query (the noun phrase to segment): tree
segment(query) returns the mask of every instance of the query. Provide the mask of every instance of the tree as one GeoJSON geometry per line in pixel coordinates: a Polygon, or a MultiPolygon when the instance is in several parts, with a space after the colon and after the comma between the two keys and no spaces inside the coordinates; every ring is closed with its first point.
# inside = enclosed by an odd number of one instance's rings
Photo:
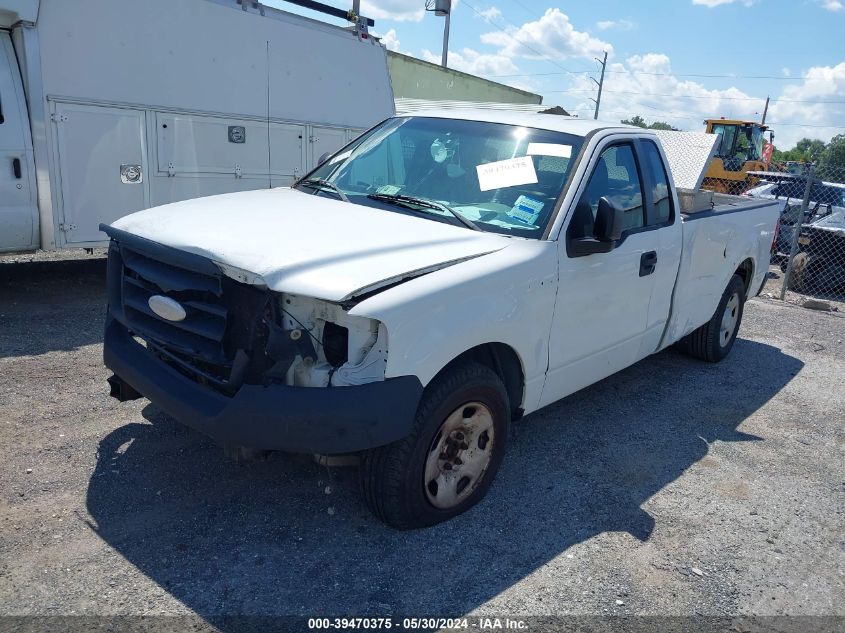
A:
{"type": "Polygon", "coordinates": [[[773,162],[779,162],[794,161],[815,164],[817,177],[823,181],[834,182],[845,182],[845,134],[841,134],[832,138],[830,142],[826,144],[822,140],[805,138],[799,141],[793,149],[783,151],[775,149],[773,153],[773,162]]]}
{"type": "Polygon", "coordinates": [[[664,130],[673,130],[674,128],[668,123],[660,121],[656,121],[648,125],[640,115],[636,115],[627,120],[622,120],[621,123],[647,129],[664,130]]]}
{"type": "Polygon", "coordinates": [[[805,138],[797,142],[795,149],[799,151],[808,160],[819,160],[826,150],[826,145],[822,140],[805,138]]]}
{"type": "Polygon", "coordinates": [[[773,160],[777,162],[793,161],[802,162],[815,162],[821,159],[826,150],[826,146],[824,142],[816,139],[804,138],[799,141],[793,149],[787,150],[781,150],[775,149],[773,153],[773,160]]]}
{"type": "Polygon", "coordinates": [[[821,158],[820,162],[827,166],[836,167],[845,171],[845,134],[839,134],[831,139],[826,148],[821,158]]]}
{"type": "Polygon", "coordinates": [[[839,134],[831,139],[826,148],[819,161],[818,173],[820,178],[826,181],[842,183],[845,182],[845,134],[839,134]]]}

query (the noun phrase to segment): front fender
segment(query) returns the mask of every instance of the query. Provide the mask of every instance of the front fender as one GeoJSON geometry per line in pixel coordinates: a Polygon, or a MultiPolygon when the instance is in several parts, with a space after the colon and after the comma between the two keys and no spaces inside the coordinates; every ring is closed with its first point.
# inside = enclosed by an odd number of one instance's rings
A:
{"type": "Polygon", "coordinates": [[[502,250],[414,279],[369,298],[351,309],[349,314],[378,319],[387,327],[389,351],[386,376],[415,375],[425,386],[452,360],[469,349],[487,343],[500,343],[510,346],[521,360],[525,377],[524,399],[520,406],[528,412],[537,407],[548,364],[548,343],[558,282],[556,250],[553,242],[514,240],[513,244],[502,250]]]}

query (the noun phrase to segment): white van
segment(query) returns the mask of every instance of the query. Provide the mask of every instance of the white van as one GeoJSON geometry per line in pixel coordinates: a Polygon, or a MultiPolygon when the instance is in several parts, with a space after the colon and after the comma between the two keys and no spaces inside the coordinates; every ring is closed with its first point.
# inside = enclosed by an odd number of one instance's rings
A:
{"type": "Polygon", "coordinates": [[[132,212],[171,202],[220,193],[288,185],[315,165],[320,156],[341,147],[363,130],[392,115],[394,107],[385,48],[358,26],[341,28],[261,5],[250,0],[0,0],[0,252],[102,246],[108,239],[97,227],[132,212]]]}

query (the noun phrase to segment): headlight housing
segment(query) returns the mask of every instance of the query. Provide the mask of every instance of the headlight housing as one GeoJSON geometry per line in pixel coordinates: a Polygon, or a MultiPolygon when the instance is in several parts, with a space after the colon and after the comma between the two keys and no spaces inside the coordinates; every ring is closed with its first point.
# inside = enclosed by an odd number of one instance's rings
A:
{"type": "Polygon", "coordinates": [[[297,354],[287,371],[286,382],[290,385],[309,387],[341,386],[356,385],[384,380],[387,360],[387,330],[378,320],[349,315],[340,305],[321,300],[289,294],[283,294],[277,299],[284,332],[295,342],[304,336],[310,337],[315,356],[297,354]]]}

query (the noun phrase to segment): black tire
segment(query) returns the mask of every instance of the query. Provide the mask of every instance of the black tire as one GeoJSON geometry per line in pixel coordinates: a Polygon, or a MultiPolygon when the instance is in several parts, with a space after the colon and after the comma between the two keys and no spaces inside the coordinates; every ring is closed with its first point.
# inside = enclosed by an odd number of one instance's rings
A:
{"type": "Polygon", "coordinates": [[[724,292],[716,311],[709,321],[686,336],[678,344],[679,348],[692,356],[708,362],[719,362],[729,354],[735,341],[741,323],[744,306],[746,289],[743,279],[737,275],[733,275],[730,280],[724,292]],[[735,310],[736,322],[730,335],[726,339],[721,333],[722,320],[729,302],[735,295],[738,299],[735,310]]]}
{"type": "Polygon", "coordinates": [[[409,436],[389,445],[368,451],[362,456],[361,467],[362,490],[367,505],[378,518],[396,529],[410,529],[430,526],[447,520],[466,511],[483,498],[493,480],[504,455],[509,431],[510,407],[506,390],[497,374],[489,368],[476,362],[466,362],[447,369],[427,386],[417,410],[413,431],[409,436]],[[452,508],[438,508],[433,505],[426,491],[425,473],[427,460],[432,449],[443,436],[438,434],[448,419],[469,403],[482,403],[492,418],[493,440],[489,445],[490,454],[486,466],[466,497],[452,508]]]}

